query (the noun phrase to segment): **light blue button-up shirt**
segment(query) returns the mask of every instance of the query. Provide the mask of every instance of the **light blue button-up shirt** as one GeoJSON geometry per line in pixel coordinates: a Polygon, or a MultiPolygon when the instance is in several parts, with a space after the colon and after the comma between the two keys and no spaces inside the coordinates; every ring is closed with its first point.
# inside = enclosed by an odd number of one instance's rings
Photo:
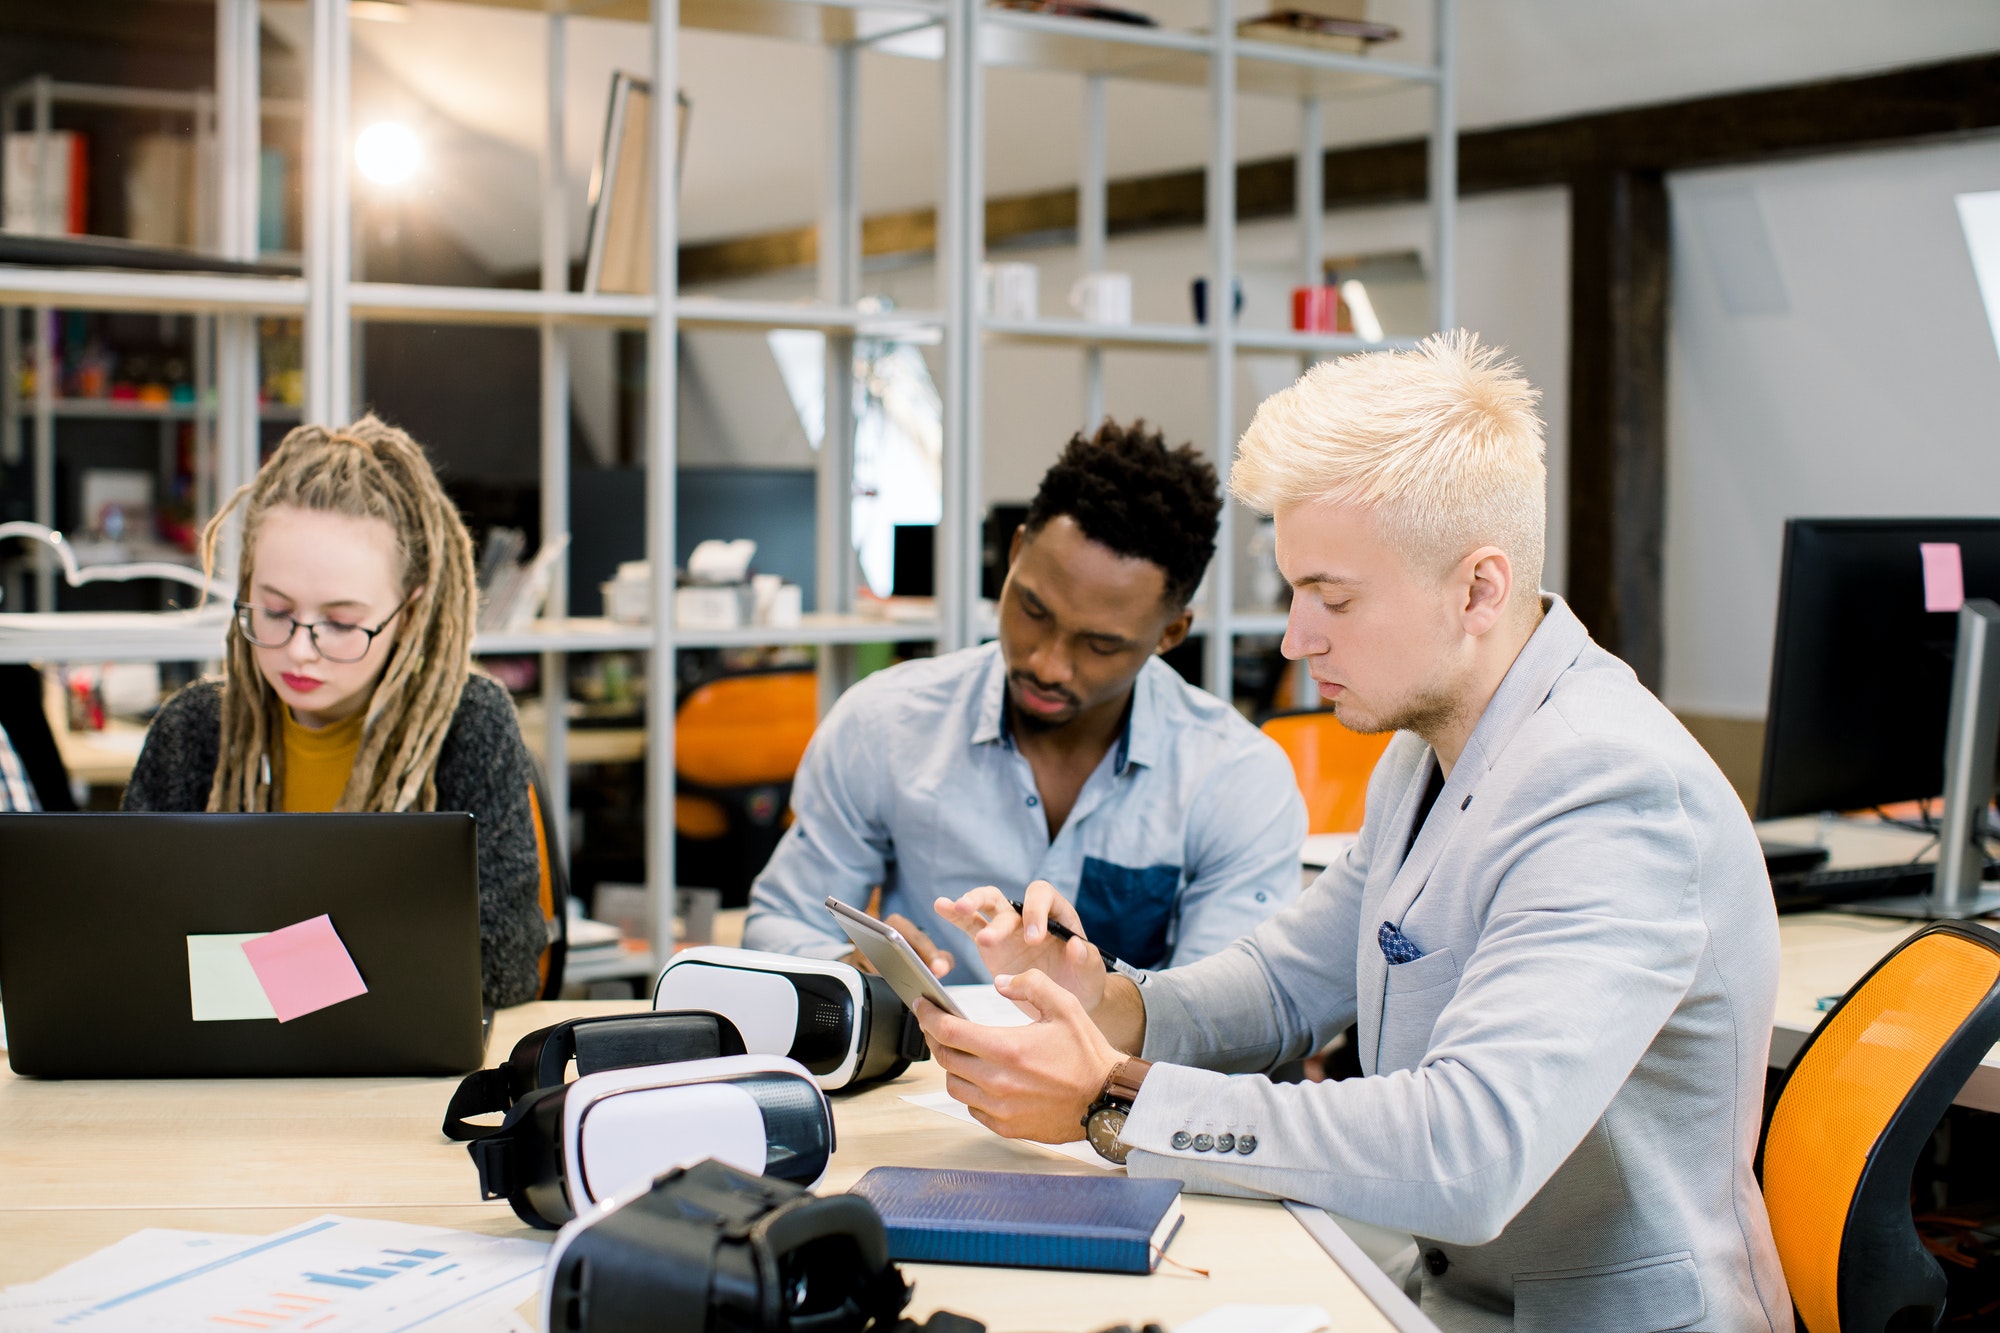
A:
{"type": "Polygon", "coordinates": [[[1005,717],[1005,665],[996,644],[888,668],[858,683],[840,698],[812,739],[793,786],[794,822],[755,884],[743,942],[749,948],[831,959],[853,949],[822,901],[829,895],[861,907],[877,883],[885,887],[883,914],[899,911],[954,954],[953,983],[990,979],[970,940],[935,914],[932,901],[992,884],[1016,899],[1031,880],[1046,879],[1076,905],[1090,939],[1136,967],[1178,966],[1215,953],[1293,900],[1300,891],[1299,852],[1308,822],[1290,764],[1280,748],[1220,699],[1190,686],[1156,657],[1138,675],[1124,731],[1083,786],[1067,820],[1052,840],[1032,770],[1013,743],[1005,717]]]}

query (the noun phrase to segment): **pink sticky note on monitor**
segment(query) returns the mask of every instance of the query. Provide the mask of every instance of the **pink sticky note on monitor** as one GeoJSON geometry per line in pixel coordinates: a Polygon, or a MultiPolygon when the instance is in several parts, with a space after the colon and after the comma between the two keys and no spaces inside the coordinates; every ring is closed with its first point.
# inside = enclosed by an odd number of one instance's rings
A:
{"type": "Polygon", "coordinates": [[[265,992],[278,1020],[282,1023],[367,993],[367,987],[327,915],[322,915],[242,943],[242,949],[265,992]]]}
{"type": "Polygon", "coordinates": [[[1925,595],[1925,610],[1931,612],[1957,612],[1963,606],[1964,594],[1961,549],[1958,543],[1920,543],[1925,595]]]}

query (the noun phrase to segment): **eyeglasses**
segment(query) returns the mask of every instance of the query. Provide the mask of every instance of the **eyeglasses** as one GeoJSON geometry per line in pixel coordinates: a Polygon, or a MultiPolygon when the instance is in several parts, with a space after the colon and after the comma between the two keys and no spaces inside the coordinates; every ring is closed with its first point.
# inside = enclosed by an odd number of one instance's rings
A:
{"type": "Polygon", "coordinates": [[[298,631],[305,630],[316,652],[330,662],[349,664],[360,661],[369,653],[373,641],[413,599],[413,594],[373,628],[329,620],[310,623],[242,601],[234,603],[238,627],[246,641],[259,648],[281,648],[287,645],[298,631]]]}

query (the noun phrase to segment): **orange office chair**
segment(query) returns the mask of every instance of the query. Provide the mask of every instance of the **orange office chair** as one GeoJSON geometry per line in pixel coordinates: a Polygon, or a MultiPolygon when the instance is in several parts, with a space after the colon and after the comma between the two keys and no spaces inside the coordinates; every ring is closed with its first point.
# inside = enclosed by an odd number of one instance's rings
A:
{"type": "Polygon", "coordinates": [[[720,677],[695,686],[683,696],[677,710],[675,732],[677,877],[682,884],[720,889],[724,907],[745,905],[753,879],[761,871],[788,825],[790,786],[818,721],[816,674],[812,670],[787,668],[720,677]]]}
{"type": "Polygon", "coordinates": [[[1974,1069],[2000,1037],[2000,934],[1976,924],[1943,921],[1922,929],[1881,960],[1831,1011],[1792,1061],[1766,1127],[1760,1156],[1764,1195],[1785,1276],[1805,1329],[1812,1333],[1929,1333],[1942,1317],[1947,1285],[1943,1270],[1922,1244],[1913,1222],[1911,1188],[1919,1152],[1974,1069]]]}
{"type": "Polygon", "coordinates": [[[1367,786],[1374,767],[1389,743],[1392,734],[1360,735],[1342,726],[1331,709],[1311,709],[1277,713],[1265,719],[1260,728],[1283,748],[1290,759],[1309,813],[1309,834],[1359,831],[1362,822],[1367,786]]]}
{"type": "Polygon", "coordinates": [[[566,960],[569,886],[568,865],[549,806],[540,765],[531,761],[529,800],[535,835],[539,874],[538,899],[549,938],[539,963],[540,987],[538,998],[551,1001],[560,997],[566,960]]]}

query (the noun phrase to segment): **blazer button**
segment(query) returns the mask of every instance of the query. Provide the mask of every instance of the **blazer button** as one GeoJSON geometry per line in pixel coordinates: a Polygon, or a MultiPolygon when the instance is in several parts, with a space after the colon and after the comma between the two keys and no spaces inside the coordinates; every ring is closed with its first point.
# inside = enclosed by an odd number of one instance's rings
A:
{"type": "Polygon", "coordinates": [[[1215,1140],[1211,1135],[1204,1133],[1195,1136],[1191,1144],[1195,1152],[1209,1152],[1217,1146],[1215,1140]]]}
{"type": "Polygon", "coordinates": [[[1235,1147],[1235,1138],[1233,1134],[1224,1133],[1215,1137],[1214,1148],[1216,1152],[1226,1154],[1232,1152],[1235,1147]]]}
{"type": "Polygon", "coordinates": [[[1441,1249],[1433,1248],[1424,1253],[1423,1260],[1426,1270],[1433,1276],[1443,1276],[1449,1268],[1449,1262],[1448,1258],[1441,1249]]]}
{"type": "Polygon", "coordinates": [[[1240,1155],[1248,1155],[1254,1152],[1258,1145],[1258,1138],[1253,1134],[1245,1134],[1237,1137],[1235,1143],[1235,1151],[1240,1155]]]}
{"type": "Polygon", "coordinates": [[[1187,1150],[1192,1142],[1192,1138],[1185,1130],[1174,1133],[1170,1142],[1173,1149],[1178,1150],[1187,1150]]]}

